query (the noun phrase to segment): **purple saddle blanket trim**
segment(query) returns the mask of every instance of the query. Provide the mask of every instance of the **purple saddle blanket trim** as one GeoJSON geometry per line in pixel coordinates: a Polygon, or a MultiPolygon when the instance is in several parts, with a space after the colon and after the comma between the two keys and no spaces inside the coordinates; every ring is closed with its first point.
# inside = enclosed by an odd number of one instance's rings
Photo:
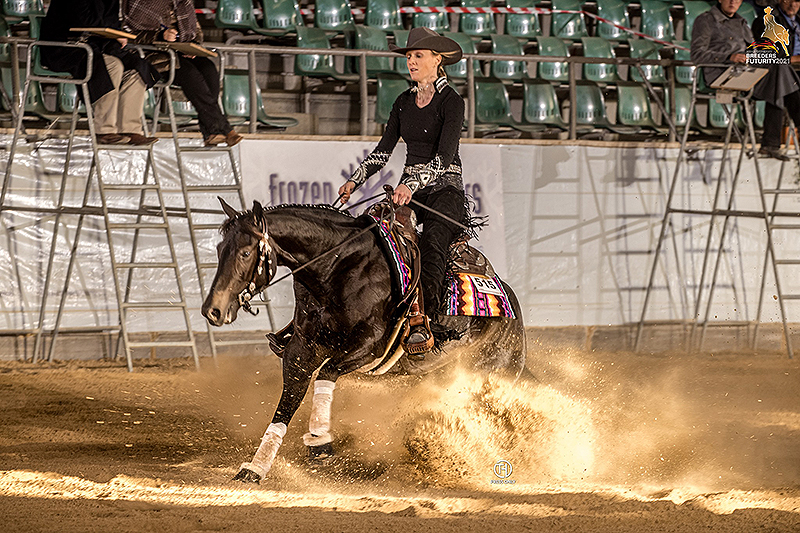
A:
{"type": "Polygon", "coordinates": [[[411,270],[404,260],[397,243],[387,221],[376,217],[372,215],[368,215],[377,223],[377,228],[387,245],[388,253],[392,270],[399,284],[401,294],[405,294],[411,282],[411,270]]]}

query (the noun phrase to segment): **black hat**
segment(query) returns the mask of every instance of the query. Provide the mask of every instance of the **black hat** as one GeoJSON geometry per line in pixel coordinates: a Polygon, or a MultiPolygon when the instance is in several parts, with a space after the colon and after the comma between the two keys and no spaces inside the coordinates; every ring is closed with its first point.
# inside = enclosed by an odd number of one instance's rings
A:
{"type": "Polygon", "coordinates": [[[442,65],[449,65],[457,63],[462,58],[462,50],[458,43],[451,39],[442,36],[430,29],[425,27],[417,27],[410,30],[408,37],[406,46],[402,48],[392,44],[388,45],[390,50],[399,54],[404,55],[409,51],[414,50],[430,50],[442,54],[442,65]]]}

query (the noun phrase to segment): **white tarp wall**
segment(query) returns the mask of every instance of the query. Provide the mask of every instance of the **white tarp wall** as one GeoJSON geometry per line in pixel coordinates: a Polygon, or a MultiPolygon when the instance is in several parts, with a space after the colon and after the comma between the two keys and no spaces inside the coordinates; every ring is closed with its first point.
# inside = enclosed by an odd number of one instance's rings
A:
{"type": "MultiPolygon", "coordinates": [[[[601,144],[529,144],[509,145],[464,143],[461,150],[466,188],[475,197],[477,212],[490,218],[478,244],[520,297],[527,326],[606,325],[638,321],[678,150],[638,145],[624,148],[601,144]]],[[[359,141],[246,140],[241,144],[240,157],[246,201],[257,199],[266,205],[285,203],[329,203],[336,199],[338,187],[375,144],[359,141]]],[[[37,321],[54,217],[5,211],[0,218],[0,330],[35,327],[37,321]]],[[[709,216],[674,215],[648,311],[647,319],[691,319],[709,225],[709,216]]],[[[737,217],[729,226],[711,319],[753,319],[756,313],[766,239],[763,220],[737,217]]],[[[88,217],[79,249],[77,266],[68,295],[64,326],[114,324],[118,319],[102,218],[88,217]]],[[[54,206],[57,201],[64,144],[34,151],[32,145],[22,145],[14,164],[7,205],[54,206]]],[[[697,151],[683,168],[675,205],[697,209],[709,209],[720,164],[721,151],[697,151]]],[[[196,330],[204,330],[196,271],[185,220],[171,217],[183,280],[196,330]]],[[[48,297],[46,326],[52,325],[69,256],[68,240],[74,233],[77,216],[63,216],[53,280],[48,297]]],[[[183,206],[172,143],[163,139],[156,144],[157,167],[168,205],[183,206]]],[[[231,177],[227,161],[220,156],[198,156],[186,165],[191,183],[228,183],[231,177]]],[[[401,143],[384,171],[373,177],[351,202],[381,192],[383,183],[396,184],[402,168],[404,147],[401,143]]],[[[67,205],[79,205],[89,169],[85,143],[74,153],[67,205]]],[[[760,209],[752,161],[745,159],[734,208],[760,209]]],[[[289,320],[293,304],[289,280],[269,290],[279,327],[289,320]]],[[[180,326],[180,320],[143,312],[133,321],[133,330],[160,331],[180,326]]],[[[143,166],[131,155],[116,154],[110,166],[120,180],[138,179],[143,166]]],[[[800,259],[800,246],[789,231],[775,243],[780,257],[800,259]]],[[[144,280],[144,297],[169,295],[174,290],[166,280],[144,280]]],[[[243,316],[230,328],[269,329],[264,313],[257,317],[243,316]]],[[[785,293],[800,293],[797,273],[787,269],[783,281],[785,293]]],[[[780,164],[762,160],[762,173],[773,187],[780,164]]],[[[786,197],[779,208],[783,211],[800,211],[798,199],[786,197]]],[[[213,234],[200,243],[204,253],[212,255],[218,236],[213,234]]],[[[763,320],[778,320],[776,303],[769,298],[763,320]]],[[[163,253],[158,242],[145,240],[144,249],[153,254],[163,253]]],[[[788,182],[797,183],[798,169],[786,167],[788,182]]],[[[118,197],[114,203],[135,208],[134,199],[118,197]]],[[[789,308],[789,320],[800,321],[800,309],[789,308]]],[[[100,205],[96,187],[89,203],[100,205]]],[[[740,152],[734,151],[728,161],[735,165],[740,152]]],[[[767,287],[774,287],[770,270],[767,287]]],[[[206,208],[217,205],[211,196],[206,208]]],[[[728,171],[725,192],[731,183],[728,171]]]]}

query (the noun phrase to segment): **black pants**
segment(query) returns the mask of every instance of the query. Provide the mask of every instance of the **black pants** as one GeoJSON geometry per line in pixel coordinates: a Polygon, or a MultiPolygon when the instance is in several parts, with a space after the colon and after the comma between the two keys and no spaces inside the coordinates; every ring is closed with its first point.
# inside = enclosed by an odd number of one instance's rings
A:
{"type": "Polygon", "coordinates": [[[185,95],[197,110],[200,130],[205,138],[215,134],[225,135],[231,131],[231,126],[219,107],[218,98],[220,90],[219,75],[215,65],[210,59],[203,57],[188,58],[182,55],[179,60],[180,66],[175,72],[175,83],[181,87],[185,95]]]}
{"type": "MultiPolygon", "coordinates": [[[[421,281],[423,292],[425,313],[431,317],[440,310],[450,244],[463,230],[439,216],[411,203],[417,217],[417,222],[424,224],[419,244],[421,259],[421,281]]],[[[413,199],[459,222],[465,220],[465,195],[463,191],[450,186],[434,191],[422,189],[413,194],[413,199]]]]}
{"type": "MultiPolygon", "coordinates": [[[[777,148],[781,145],[781,133],[783,122],[783,109],[767,102],[765,107],[764,128],[762,139],[762,146],[777,148]]],[[[796,91],[784,96],[784,105],[796,127],[800,127],[800,91],[796,91]]]]}

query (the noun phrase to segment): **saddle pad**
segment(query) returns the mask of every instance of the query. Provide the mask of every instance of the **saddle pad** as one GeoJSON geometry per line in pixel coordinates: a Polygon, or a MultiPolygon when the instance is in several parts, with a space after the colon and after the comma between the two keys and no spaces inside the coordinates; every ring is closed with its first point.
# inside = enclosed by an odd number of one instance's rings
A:
{"type": "Polygon", "coordinates": [[[372,215],[369,215],[377,224],[378,231],[382,237],[383,247],[387,255],[394,274],[399,286],[401,296],[405,294],[411,282],[411,270],[404,260],[399,247],[389,226],[388,222],[372,215]]]}
{"type": "Polygon", "coordinates": [[[450,279],[447,296],[445,301],[447,305],[446,314],[453,316],[471,316],[517,318],[510,304],[508,297],[498,276],[489,277],[465,273],[457,273],[450,279]]]}

